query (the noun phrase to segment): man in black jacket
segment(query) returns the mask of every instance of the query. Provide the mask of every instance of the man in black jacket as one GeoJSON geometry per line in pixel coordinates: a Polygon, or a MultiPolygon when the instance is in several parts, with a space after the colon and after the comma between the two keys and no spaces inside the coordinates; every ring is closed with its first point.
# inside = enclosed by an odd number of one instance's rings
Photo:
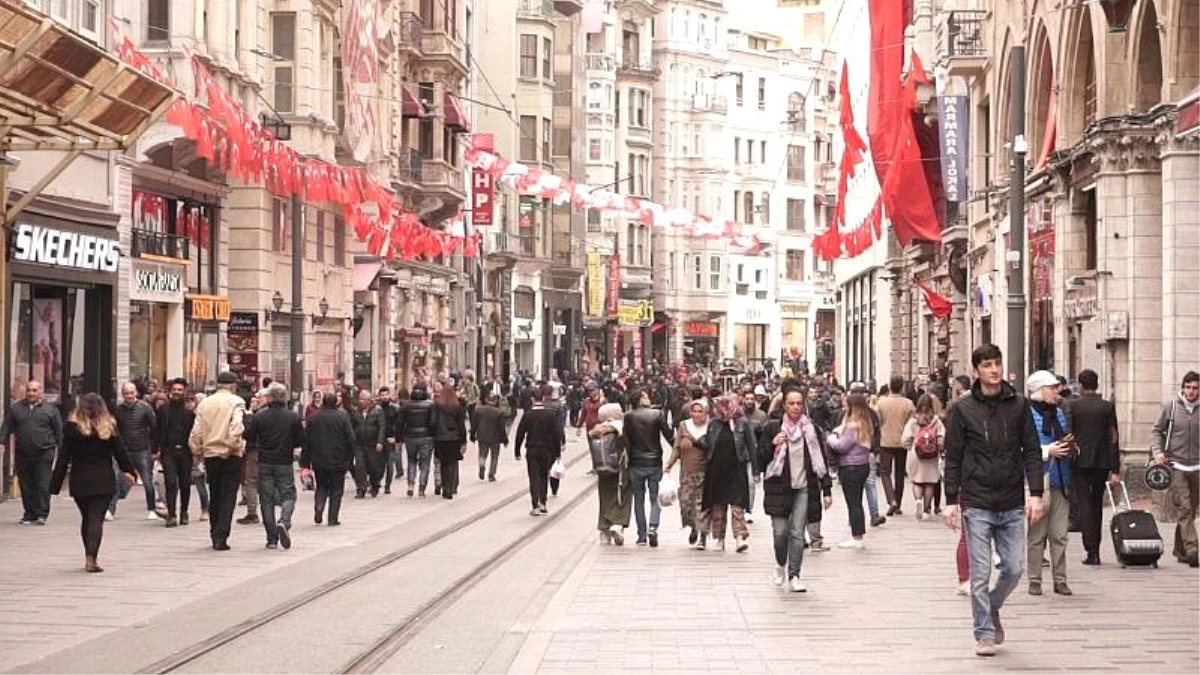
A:
{"type": "Polygon", "coordinates": [[[261,409],[252,417],[244,435],[247,443],[255,443],[259,451],[258,491],[263,523],[267,538],[266,548],[273,549],[280,545],[285,549],[291,548],[290,528],[296,501],[296,494],[293,467],[295,449],[304,447],[304,433],[302,421],[298,413],[287,408],[288,389],[280,383],[272,383],[266,390],[266,407],[261,409]],[[277,525],[275,507],[281,506],[281,513],[277,525]]]}
{"type": "Polygon", "coordinates": [[[195,413],[187,407],[187,380],[178,377],[168,384],[168,402],[160,409],[156,422],[155,438],[159,459],[163,469],[165,493],[164,499],[168,515],[165,526],[187,525],[189,521],[188,509],[190,501],[193,461],[187,442],[195,419],[195,413]],[[176,505],[178,497],[178,510],[176,505]]]}
{"type": "Polygon", "coordinates": [[[398,420],[397,441],[405,444],[408,460],[408,482],[407,497],[413,497],[419,470],[419,498],[425,498],[434,446],[432,422],[433,406],[427,387],[424,383],[417,383],[413,388],[410,399],[403,405],[398,420]]]}
{"type": "Polygon", "coordinates": [[[384,494],[390,494],[393,480],[404,477],[404,463],[400,445],[396,439],[399,422],[400,408],[392,401],[390,387],[380,387],[376,397],[376,405],[381,408],[384,414],[386,442],[383,455],[384,475],[384,494]]]}
{"type": "Polygon", "coordinates": [[[327,392],[323,397],[321,409],[309,420],[300,462],[301,467],[314,471],[315,492],[314,501],[314,520],[318,525],[322,522],[326,503],[328,503],[328,527],[340,525],[339,515],[346,475],[353,461],[354,455],[355,437],[348,415],[337,407],[337,395],[327,392]]]}
{"type": "Polygon", "coordinates": [[[16,460],[16,472],[20,482],[23,508],[23,516],[19,523],[45,526],[50,510],[50,485],[54,459],[63,437],[63,422],[57,407],[44,401],[41,381],[31,380],[26,384],[25,398],[11,405],[0,428],[0,455],[12,434],[17,439],[16,460]]]}
{"type": "Polygon", "coordinates": [[[354,472],[357,499],[363,499],[369,489],[372,499],[378,496],[383,476],[383,452],[387,434],[387,425],[386,414],[383,407],[374,402],[369,391],[364,390],[359,393],[357,410],[351,418],[356,437],[354,472]]]}
{"type": "Polygon", "coordinates": [[[1042,498],[1044,490],[1042,451],[1027,401],[1004,379],[1001,349],[988,343],[975,349],[971,357],[977,378],[969,397],[965,397],[954,407],[946,423],[945,462],[946,524],[957,529],[961,506],[970,563],[971,593],[977,656],[994,656],[1005,635],[998,613],[1024,573],[1027,544],[1023,519],[1036,523],[1044,513],[1042,498]],[[993,542],[1000,558],[997,587],[989,591],[993,542]],[[1026,479],[1029,487],[1029,501],[1025,500],[1026,479]]]}
{"type": "Polygon", "coordinates": [[[637,545],[658,546],[657,530],[660,520],[661,508],[658,501],[658,491],[663,469],[663,452],[660,436],[670,444],[674,443],[674,434],[664,414],[650,406],[650,398],[645,391],[634,390],[629,397],[633,408],[624,418],[624,433],[628,441],[630,464],[630,481],[638,533],[637,545]],[[645,504],[647,493],[651,504],[650,523],[646,521],[645,504]]]}
{"type": "MultiPolygon", "coordinates": [[[[155,411],[149,403],[139,398],[136,383],[127,380],[121,387],[121,402],[116,406],[115,413],[119,436],[130,456],[142,482],[147,506],[146,520],[158,520],[159,516],[155,513],[156,499],[153,476],[152,439],[156,424],[155,411]]],[[[115,512],[117,497],[115,494],[109,510],[115,512]]]]}
{"type": "Polygon", "coordinates": [[[478,443],[478,475],[480,480],[484,480],[486,471],[487,479],[493,483],[496,479],[496,472],[501,446],[508,443],[506,424],[498,404],[500,399],[494,394],[489,393],[474,410],[471,425],[471,441],[478,443]]]}
{"type": "Polygon", "coordinates": [[[1079,451],[1074,463],[1072,492],[1079,498],[1079,522],[1086,556],[1083,565],[1100,565],[1099,551],[1102,538],[1103,512],[1103,498],[1106,482],[1119,483],[1121,479],[1118,422],[1114,404],[1099,395],[1098,374],[1087,368],[1079,373],[1078,378],[1081,388],[1081,396],[1069,403],[1069,412],[1079,451]]]}
{"type": "Polygon", "coordinates": [[[532,508],[530,512],[531,517],[548,513],[547,498],[549,473],[554,461],[560,457],[565,443],[565,430],[559,422],[557,411],[543,406],[545,398],[550,392],[550,386],[543,386],[533,390],[533,407],[523,414],[516,432],[514,450],[516,457],[520,459],[522,446],[527,443],[526,459],[532,508]]]}

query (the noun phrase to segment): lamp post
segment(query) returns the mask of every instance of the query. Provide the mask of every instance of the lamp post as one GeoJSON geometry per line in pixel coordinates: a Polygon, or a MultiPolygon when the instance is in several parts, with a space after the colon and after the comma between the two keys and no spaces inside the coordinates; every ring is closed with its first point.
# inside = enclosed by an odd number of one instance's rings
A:
{"type": "Polygon", "coordinates": [[[1007,345],[1010,383],[1020,392],[1025,370],[1025,313],[1026,305],[1023,255],[1025,247],[1025,196],[1024,185],[1027,142],[1024,136],[1026,96],[1025,45],[1014,45],[1010,53],[1011,80],[1010,84],[1011,100],[1010,115],[1012,155],[1009,194],[1009,227],[1011,247],[1008,256],[1010,261],[1007,300],[1008,324],[1007,345]]]}

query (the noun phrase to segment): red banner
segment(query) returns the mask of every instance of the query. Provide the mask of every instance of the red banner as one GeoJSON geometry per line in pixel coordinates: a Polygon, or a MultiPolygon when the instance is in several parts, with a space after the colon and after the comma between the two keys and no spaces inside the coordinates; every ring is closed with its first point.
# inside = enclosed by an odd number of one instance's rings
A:
{"type": "Polygon", "coordinates": [[[473,188],[472,195],[472,223],[477,226],[489,226],[494,224],[494,180],[488,172],[477,167],[472,169],[472,184],[473,188]]]}
{"type": "Polygon", "coordinates": [[[619,254],[614,254],[609,260],[608,290],[607,297],[607,315],[612,316],[617,315],[619,310],[620,278],[620,261],[619,254]]]}

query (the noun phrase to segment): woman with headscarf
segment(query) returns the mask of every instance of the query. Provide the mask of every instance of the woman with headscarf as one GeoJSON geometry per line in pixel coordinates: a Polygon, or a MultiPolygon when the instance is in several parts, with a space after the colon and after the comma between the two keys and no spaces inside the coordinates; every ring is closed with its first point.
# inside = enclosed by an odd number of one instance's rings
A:
{"type": "Polygon", "coordinates": [[[598,473],[598,488],[599,506],[598,527],[601,542],[622,546],[624,541],[624,529],[629,526],[632,503],[629,490],[629,462],[627,441],[623,433],[623,411],[620,405],[615,403],[601,405],[597,412],[599,421],[588,433],[592,441],[598,441],[608,434],[613,436],[612,442],[618,443],[620,456],[619,471],[615,474],[598,473]]]}
{"type": "Polygon", "coordinates": [[[682,463],[679,484],[679,503],[683,526],[691,529],[688,542],[699,550],[704,550],[707,543],[708,523],[702,507],[705,476],[705,452],[699,441],[706,435],[708,426],[708,405],[702,398],[693,401],[684,409],[689,416],[678,425],[672,454],[665,468],[666,473],[670,473],[677,461],[682,463]]]}
{"type": "Polygon", "coordinates": [[[740,397],[727,395],[714,400],[713,417],[708,423],[705,437],[698,442],[705,451],[705,478],[703,487],[702,508],[708,515],[710,530],[720,550],[724,550],[727,514],[732,511],[732,531],[738,542],[736,550],[740,553],[747,551],[749,532],[745,520],[745,510],[749,507],[748,465],[756,444],[751,428],[744,416],[740,397]]]}

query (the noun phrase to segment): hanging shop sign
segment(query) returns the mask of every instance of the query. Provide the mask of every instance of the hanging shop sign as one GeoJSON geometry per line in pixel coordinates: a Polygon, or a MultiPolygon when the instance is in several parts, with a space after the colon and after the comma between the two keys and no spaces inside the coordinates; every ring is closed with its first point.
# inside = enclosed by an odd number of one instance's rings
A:
{"type": "Polygon", "coordinates": [[[253,377],[259,373],[258,365],[259,351],[259,315],[254,312],[234,312],[229,315],[226,338],[227,361],[231,371],[240,375],[253,377]]]}
{"type": "Polygon", "coordinates": [[[938,100],[941,129],[941,159],[942,177],[946,202],[963,202],[968,200],[969,142],[969,119],[968,96],[940,96],[938,100]]]}
{"type": "Polygon", "coordinates": [[[637,301],[621,300],[618,310],[618,324],[622,326],[648,326],[653,322],[654,310],[652,301],[648,300],[637,301]]]}
{"type": "Polygon", "coordinates": [[[489,226],[494,224],[494,180],[490,174],[483,169],[477,167],[472,169],[472,184],[473,190],[472,221],[475,226],[489,226]]]}
{"type": "Polygon", "coordinates": [[[691,337],[718,337],[719,333],[719,324],[704,322],[688,322],[685,326],[685,335],[691,337]]]}
{"type": "Polygon", "coordinates": [[[25,223],[19,223],[12,234],[11,260],[96,272],[114,273],[119,269],[120,251],[118,240],[25,223]]]}
{"type": "Polygon", "coordinates": [[[227,322],[230,318],[231,311],[229,298],[222,296],[200,295],[185,295],[185,315],[188,320],[204,322],[227,322]]]}
{"type": "Polygon", "coordinates": [[[154,263],[138,260],[133,260],[133,281],[130,293],[130,299],[136,301],[178,304],[183,303],[186,289],[181,268],[175,265],[154,263]]]}
{"type": "Polygon", "coordinates": [[[609,260],[609,264],[607,286],[607,312],[609,316],[618,315],[620,299],[620,282],[621,274],[619,254],[614,254],[609,260]]]}
{"type": "Polygon", "coordinates": [[[588,315],[598,317],[604,314],[604,305],[605,291],[602,256],[597,252],[589,252],[587,262],[588,315]]]}

